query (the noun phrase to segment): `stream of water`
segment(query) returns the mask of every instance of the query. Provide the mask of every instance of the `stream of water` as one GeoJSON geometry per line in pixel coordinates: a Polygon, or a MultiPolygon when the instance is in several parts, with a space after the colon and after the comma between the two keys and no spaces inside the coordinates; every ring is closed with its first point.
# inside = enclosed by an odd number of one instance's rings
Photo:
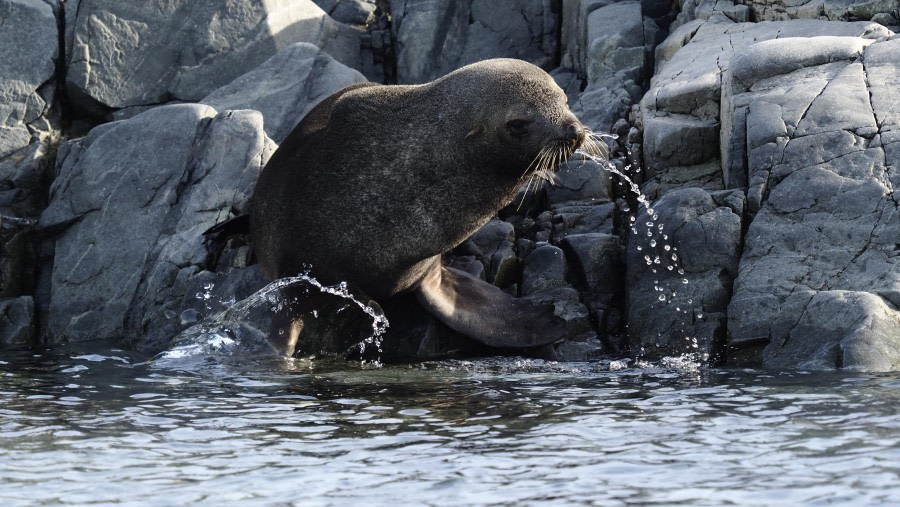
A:
{"type": "Polygon", "coordinates": [[[672,361],[665,366],[624,361],[563,364],[515,358],[384,366],[327,360],[268,358],[250,361],[202,355],[190,364],[135,358],[108,343],[46,350],[4,349],[0,354],[0,505],[387,505],[900,505],[900,375],[704,369],[688,362],[672,361]]]}

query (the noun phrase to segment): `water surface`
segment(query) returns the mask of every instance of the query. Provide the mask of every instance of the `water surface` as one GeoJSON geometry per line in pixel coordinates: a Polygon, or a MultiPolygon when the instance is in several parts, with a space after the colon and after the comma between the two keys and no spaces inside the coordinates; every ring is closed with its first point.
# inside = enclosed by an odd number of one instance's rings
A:
{"type": "Polygon", "coordinates": [[[103,343],[62,350],[0,350],[0,503],[4,505],[146,505],[239,503],[243,505],[461,505],[593,504],[598,505],[900,505],[900,375],[715,370],[675,362],[667,366],[614,362],[564,364],[512,358],[378,367],[341,361],[265,359],[255,361],[200,358],[192,362],[148,363],[103,343]]]}

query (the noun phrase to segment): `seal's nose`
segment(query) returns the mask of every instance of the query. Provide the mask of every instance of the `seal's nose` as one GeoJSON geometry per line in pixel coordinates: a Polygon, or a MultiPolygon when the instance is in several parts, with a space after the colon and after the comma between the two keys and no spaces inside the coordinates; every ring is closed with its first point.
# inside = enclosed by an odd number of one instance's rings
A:
{"type": "Polygon", "coordinates": [[[584,128],[581,124],[576,122],[568,125],[566,129],[566,134],[565,138],[568,143],[575,147],[580,146],[584,140],[585,136],[584,128]]]}

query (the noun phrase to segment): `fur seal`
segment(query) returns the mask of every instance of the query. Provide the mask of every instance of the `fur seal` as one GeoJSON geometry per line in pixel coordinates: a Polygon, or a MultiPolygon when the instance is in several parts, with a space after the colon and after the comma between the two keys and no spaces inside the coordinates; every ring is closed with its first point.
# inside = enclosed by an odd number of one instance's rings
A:
{"type": "MultiPolygon", "coordinates": [[[[565,322],[553,314],[553,307],[510,296],[493,285],[441,264],[441,255],[464,241],[512,200],[523,183],[536,176],[550,178],[553,165],[568,156],[585,141],[585,128],[568,108],[566,95],[547,73],[530,63],[513,59],[494,59],[468,65],[432,82],[419,85],[356,84],[334,93],[314,108],[281,144],[261,173],[251,201],[250,227],[255,253],[265,274],[272,279],[308,272],[325,285],[348,281],[379,302],[411,291],[422,306],[454,330],[489,346],[523,348],[551,343],[562,336],[565,322]]],[[[284,351],[293,353],[293,342],[284,351]]]]}

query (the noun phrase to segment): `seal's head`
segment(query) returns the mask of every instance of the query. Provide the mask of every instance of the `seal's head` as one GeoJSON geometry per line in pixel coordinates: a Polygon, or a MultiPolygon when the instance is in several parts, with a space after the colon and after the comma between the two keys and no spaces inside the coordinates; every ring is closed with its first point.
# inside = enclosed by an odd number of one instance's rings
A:
{"type": "MultiPolygon", "coordinates": [[[[467,102],[470,117],[466,139],[473,145],[489,145],[494,152],[497,165],[505,167],[519,176],[529,172],[547,170],[573,153],[585,140],[585,128],[568,108],[566,94],[545,71],[530,63],[513,59],[492,59],[465,67],[468,93],[467,102]]],[[[454,79],[453,72],[444,79],[454,79]]]]}

